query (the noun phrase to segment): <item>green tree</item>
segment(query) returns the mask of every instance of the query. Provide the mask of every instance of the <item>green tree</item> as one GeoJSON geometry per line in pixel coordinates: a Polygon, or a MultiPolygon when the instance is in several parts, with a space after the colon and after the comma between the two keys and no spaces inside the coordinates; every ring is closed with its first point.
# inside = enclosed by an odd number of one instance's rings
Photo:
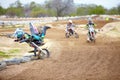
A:
{"type": "Polygon", "coordinates": [[[0,15],[5,15],[6,11],[6,9],[4,9],[1,5],[0,8],[0,15]]]}
{"type": "Polygon", "coordinates": [[[103,6],[99,5],[100,6],[93,6],[90,11],[90,14],[96,14],[100,15],[101,14],[105,14],[105,10],[103,6]]]}
{"type": "Polygon", "coordinates": [[[14,16],[20,17],[24,16],[24,8],[22,7],[22,3],[18,0],[16,2],[11,4],[9,8],[7,10],[7,15],[9,15],[11,17],[16,17],[14,16]]]}
{"type": "Polygon", "coordinates": [[[81,5],[80,4],[78,8],[77,6],[77,9],[76,14],[79,15],[85,15],[98,14],[98,15],[101,14],[105,14],[105,8],[104,7],[100,5],[98,6],[94,4],[88,4],[90,5],[82,4],[81,5]]]}
{"type": "Polygon", "coordinates": [[[80,16],[81,15],[88,15],[89,13],[89,7],[87,6],[90,6],[85,4],[81,4],[77,7],[76,14],[80,16]]]}
{"type": "Polygon", "coordinates": [[[47,14],[46,10],[43,8],[39,6],[34,8],[33,8],[31,12],[31,16],[36,17],[46,16],[47,14]]]}
{"type": "Polygon", "coordinates": [[[55,12],[57,14],[55,15],[57,18],[58,21],[58,17],[59,17],[71,14],[73,12],[74,8],[72,7],[74,7],[73,0],[48,0],[50,1],[46,2],[46,8],[50,9],[50,10],[55,12]]]}
{"type": "Polygon", "coordinates": [[[107,11],[107,14],[113,15],[114,14],[118,14],[118,9],[115,7],[111,8],[111,9],[107,11]]]}
{"type": "Polygon", "coordinates": [[[120,3],[117,8],[118,9],[118,13],[120,16],[120,3]]]}
{"type": "Polygon", "coordinates": [[[29,6],[30,14],[31,17],[36,17],[47,16],[47,12],[45,8],[44,9],[43,4],[41,7],[41,5],[34,2],[31,2],[29,6]]]}

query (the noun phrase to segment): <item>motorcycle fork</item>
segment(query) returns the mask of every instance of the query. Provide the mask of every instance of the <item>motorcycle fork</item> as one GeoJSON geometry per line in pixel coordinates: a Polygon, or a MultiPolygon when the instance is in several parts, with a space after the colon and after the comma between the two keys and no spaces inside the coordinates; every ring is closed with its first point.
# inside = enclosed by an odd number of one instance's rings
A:
{"type": "Polygon", "coordinates": [[[38,59],[40,59],[40,53],[44,51],[37,45],[33,42],[31,42],[32,45],[38,49],[38,59]]]}

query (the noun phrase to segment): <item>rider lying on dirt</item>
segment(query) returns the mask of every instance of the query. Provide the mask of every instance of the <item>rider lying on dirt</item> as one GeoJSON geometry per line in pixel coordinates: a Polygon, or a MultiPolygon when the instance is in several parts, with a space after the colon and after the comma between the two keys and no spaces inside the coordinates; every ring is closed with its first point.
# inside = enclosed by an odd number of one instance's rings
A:
{"type": "Polygon", "coordinates": [[[72,20],[69,20],[66,26],[66,33],[69,33],[67,32],[72,31],[71,33],[73,34],[75,25],[73,24],[72,20]]]}

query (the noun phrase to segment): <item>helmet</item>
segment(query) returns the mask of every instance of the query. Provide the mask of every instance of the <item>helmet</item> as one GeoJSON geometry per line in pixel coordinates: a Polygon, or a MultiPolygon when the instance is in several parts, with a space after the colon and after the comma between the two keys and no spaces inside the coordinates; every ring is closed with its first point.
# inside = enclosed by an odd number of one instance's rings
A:
{"type": "Polygon", "coordinates": [[[92,18],[90,17],[89,16],[88,21],[92,21],[92,18]]]}
{"type": "Polygon", "coordinates": [[[69,23],[73,23],[72,20],[69,20],[69,23]]]}
{"type": "Polygon", "coordinates": [[[88,23],[93,23],[92,18],[90,16],[88,19],[88,23]]]}

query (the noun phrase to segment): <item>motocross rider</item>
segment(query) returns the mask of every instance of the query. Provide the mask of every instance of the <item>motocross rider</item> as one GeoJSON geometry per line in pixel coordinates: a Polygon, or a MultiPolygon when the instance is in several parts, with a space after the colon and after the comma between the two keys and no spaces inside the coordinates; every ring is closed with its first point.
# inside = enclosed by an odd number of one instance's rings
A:
{"type": "Polygon", "coordinates": [[[72,20],[69,20],[66,26],[66,30],[65,30],[67,34],[70,30],[72,30],[72,34],[73,34],[75,25],[73,24],[72,20]]]}
{"type": "Polygon", "coordinates": [[[92,32],[93,30],[96,35],[96,32],[94,28],[96,26],[92,20],[90,17],[88,20],[87,26],[86,24],[88,31],[87,36],[88,34],[87,41],[90,41],[90,38],[89,38],[91,30],[92,32]]]}

